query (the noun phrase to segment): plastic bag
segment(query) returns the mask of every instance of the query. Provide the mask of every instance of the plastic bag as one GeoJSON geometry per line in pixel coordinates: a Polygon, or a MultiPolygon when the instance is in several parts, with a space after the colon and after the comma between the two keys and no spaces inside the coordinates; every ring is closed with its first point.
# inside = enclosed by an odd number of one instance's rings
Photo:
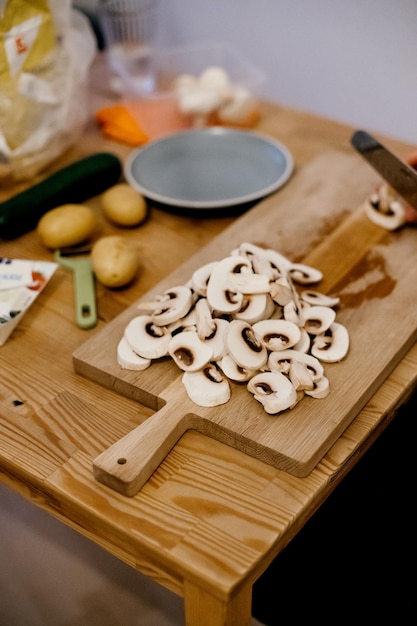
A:
{"type": "Polygon", "coordinates": [[[87,19],[81,12],[71,9],[71,0],[0,0],[0,184],[30,178],[40,171],[78,140],[89,116],[87,89],[89,70],[96,51],[96,39],[87,19]]]}

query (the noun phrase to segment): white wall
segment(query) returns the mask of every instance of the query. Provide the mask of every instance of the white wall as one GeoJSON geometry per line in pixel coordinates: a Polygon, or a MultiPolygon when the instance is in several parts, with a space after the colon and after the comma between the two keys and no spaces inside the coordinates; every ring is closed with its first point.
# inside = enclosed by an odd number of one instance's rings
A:
{"type": "MultiPolygon", "coordinates": [[[[267,79],[263,91],[265,97],[286,105],[319,114],[417,144],[417,0],[160,0],[161,8],[159,38],[161,45],[182,45],[193,42],[228,42],[267,73],[267,79]]],[[[78,0],[74,4],[94,11],[98,0],[78,0]]]]}

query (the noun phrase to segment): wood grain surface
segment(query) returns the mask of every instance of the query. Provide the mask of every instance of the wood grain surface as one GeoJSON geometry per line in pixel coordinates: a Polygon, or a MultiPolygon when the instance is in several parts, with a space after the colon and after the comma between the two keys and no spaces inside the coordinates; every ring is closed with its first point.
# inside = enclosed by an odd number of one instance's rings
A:
{"type": "Polygon", "coordinates": [[[417,231],[410,229],[389,233],[371,223],[364,213],[363,205],[352,205],[341,190],[349,176],[355,186],[360,186],[361,169],[355,156],[332,151],[316,159],[302,171],[295,174],[289,191],[278,200],[265,201],[245,214],[212,242],[154,288],[151,294],[160,293],[166,288],[186,282],[194,269],[206,262],[222,258],[243,240],[279,250],[294,261],[303,261],[322,270],[325,278],[317,288],[342,298],[336,318],[348,328],[351,340],[350,354],[342,363],[325,365],[332,390],[327,398],[319,400],[306,397],[291,410],[275,416],[268,415],[242,385],[232,384],[232,398],[227,404],[209,409],[198,407],[189,400],[181,382],[181,372],[171,360],[153,363],[149,369],[142,372],[131,372],[118,367],[115,350],[128,321],[138,313],[138,302],[134,303],[101,331],[74,352],[74,365],[76,372],[142,403],[158,412],[97,457],[94,463],[96,479],[127,495],[135,495],[186,430],[194,429],[296,476],[307,476],[375,392],[415,341],[417,333],[417,302],[410,287],[417,278],[417,231]]]}
{"type": "MultiPolygon", "coordinates": [[[[61,267],[0,351],[0,480],[21,495],[141,572],[184,597],[187,626],[242,626],[250,623],[250,590],[253,583],[376,439],[417,386],[417,348],[415,344],[307,477],[298,477],[190,429],[183,435],[135,497],[127,498],[93,479],[93,461],[99,454],[153,416],[155,410],[74,372],[72,354],[129,309],[131,304],[182,274],[201,260],[217,257],[230,248],[229,237],[240,240],[240,230],[252,221],[253,239],[261,243],[265,237],[264,227],[246,214],[236,221],[234,216],[196,217],[169,214],[152,205],[148,221],[139,229],[120,230],[103,218],[99,197],[88,202],[98,216],[98,235],[121,234],[133,243],[143,262],[137,281],[124,290],[110,290],[96,282],[96,292],[99,320],[96,328],[87,331],[76,327],[74,315],[73,276],[61,267]]],[[[355,313],[354,299],[374,299],[379,312],[383,301],[381,287],[372,289],[340,277],[339,255],[353,268],[364,241],[366,250],[392,249],[379,238],[387,235],[360,219],[360,206],[378,180],[369,167],[350,150],[349,139],[353,129],[331,120],[264,102],[258,130],[285,143],[295,157],[295,174],[283,189],[258,205],[258,216],[269,216],[276,236],[274,243],[288,255],[293,249],[297,259],[308,258],[317,263],[336,229],[349,235],[328,251],[324,285],[328,291],[350,287],[360,295],[349,295],[351,305],[339,315],[355,313]],[[297,214],[290,226],[275,216],[297,214]],[[320,227],[311,223],[310,215],[321,211],[320,227]],[[328,150],[337,151],[339,157],[329,165],[328,150]],[[317,169],[316,157],[326,158],[326,167],[317,169]],[[301,232],[296,248],[289,233],[301,232]],[[304,173],[314,166],[314,179],[304,173]]],[[[37,181],[72,161],[97,151],[111,151],[124,160],[131,149],[102,137],[92,116],[81,141],[37,177],[37,181]]],[[[34,231],[14,240],[0,242],[2,256],[52,261],[51,251],[45,249],[34,231]]],[[[91,112],[112,101],[99,66],[92,76],[91,112]]],[[[412,150],[413,146],[381,137],[385,144],[401,156],[412,150]]],[[[26,187],[28,182],[0,190],[0,202],[26,187]]],[[[163,397],[163,387],[151,388],[151,397],[163,397]]],[[[401,313],[401,323],[407,327],[414,320],[401,313]]],[[[405,236],[415,239],[415,229],[405,236]]]]}

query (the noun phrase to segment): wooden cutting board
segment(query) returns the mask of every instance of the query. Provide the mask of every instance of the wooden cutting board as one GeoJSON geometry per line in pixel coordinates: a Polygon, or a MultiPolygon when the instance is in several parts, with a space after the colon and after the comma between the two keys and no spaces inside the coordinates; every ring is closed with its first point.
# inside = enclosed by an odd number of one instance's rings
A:
{"type": "Polygon", "coordinates": [[[171,360],[156,362],[143,372],[124,371],[117,365],[116,349],[127,322],[139,313],[136,302],[74,352],[73,359],[75,372],[155,409],[155,413],[142,424],[95,459],[94,472],[97,480],[130,497],[137,492],[187,429],[195,429],[278,468],[300,477],[307,476],[368,401],[417,339],[417,229],[409,227],[392,234],[371,223],[365,215],[363,205],[378,179],[366,164],[350,153],[332,152],[321,156],[296,173],[283,190],[248,211],[212,242],[148,293],[144,299],[187,281],[195,269],[208,261],[221,259],[243,241],[276,249],[295,262],[304,262],[322,270],[325,279],[316,287],[321,291],[339,296],[341,300],[336,319],[348,328],[351,344],[349,354],[341,363],[325,365],[325,372],[330,381],[331,391],[327,398],[320,400],[306,397],[290,411],[274,416],[268,415],[243,386],[232,383],[232,398],[227,404],[213,408],[200,408],[189,400],[181,382],[181,372],[171,360]]]}

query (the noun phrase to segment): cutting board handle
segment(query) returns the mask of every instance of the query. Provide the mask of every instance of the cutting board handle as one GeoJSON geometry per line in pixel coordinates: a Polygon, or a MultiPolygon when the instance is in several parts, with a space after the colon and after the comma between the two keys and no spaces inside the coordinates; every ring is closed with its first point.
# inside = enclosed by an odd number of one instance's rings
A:
{"type": "Polygon", "coordinates": [[[103,452],[93,461],[94,476],[98,481],[127,496],[134,496],[138,492],[185,432],[194,426],[197,416],[183,411],[178,406],[174,408],[167,403],[164,407],[103,452]]]}

